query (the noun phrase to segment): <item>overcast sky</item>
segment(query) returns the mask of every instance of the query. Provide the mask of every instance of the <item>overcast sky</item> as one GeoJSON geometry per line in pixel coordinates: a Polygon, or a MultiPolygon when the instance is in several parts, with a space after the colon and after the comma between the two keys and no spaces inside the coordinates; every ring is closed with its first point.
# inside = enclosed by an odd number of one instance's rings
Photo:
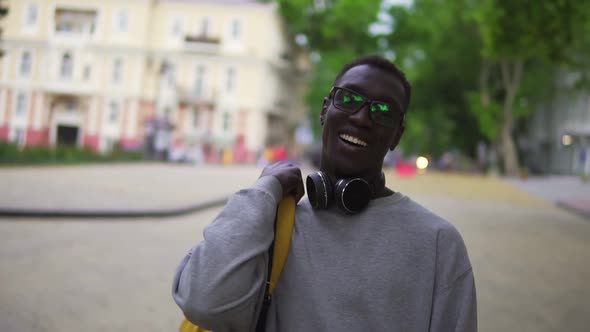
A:
{"type": "Polygon", "coordinates": [[[384,0],[381,7],[382,9],[378,16],[379,22],[373,24],[369,27],[369,31],[373,34],[386,34],[391,32],[392,19],[390,15],[385,10],[391,5],[404,5],[409,6],[414,0],[384,0]]]}
{"type": "Polygon", "coordinates": [[[396,4],[405,5],[409,5],[414,1],[412,0],[384,0],[384,3],[387,4],[396,4]]]}

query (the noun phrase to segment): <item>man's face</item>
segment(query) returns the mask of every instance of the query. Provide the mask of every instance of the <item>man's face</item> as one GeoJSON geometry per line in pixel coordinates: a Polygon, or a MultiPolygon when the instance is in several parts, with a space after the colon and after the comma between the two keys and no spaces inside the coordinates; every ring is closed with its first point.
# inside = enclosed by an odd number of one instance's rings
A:
{"type": "MultiPolygon", "coordinates": [[[[357,176],[367,178],[378,176],[381,172],[384,157],[388,150],[396,147],[403,130],[399,121],[393,128],[374,122],[371,116],[371,108],[368,103],[355,113],[348,113],[334,106],[334,91],[326,101],[322,110],[321,116],[324,122],[323,128],[322,143],[321,169],[339,178],[357,176]]],[[[351,90],[371,100],[385,102],[396,107],[391,112],[402,112],[402,102],[405,98],[402,84],[392,74],[368,65],[359,65],[350,69],[336,82],[335,86],[351,90]]],[[[396,118],[402,118],[396,114],[396,118]]]]}

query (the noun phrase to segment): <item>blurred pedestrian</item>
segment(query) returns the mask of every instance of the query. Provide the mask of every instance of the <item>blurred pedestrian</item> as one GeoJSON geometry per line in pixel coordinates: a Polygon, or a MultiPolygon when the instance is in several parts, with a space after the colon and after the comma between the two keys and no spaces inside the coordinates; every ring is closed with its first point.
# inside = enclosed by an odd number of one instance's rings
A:
{"type": "Polygon", "coordinates": [[[301,170],[290,162],[280,162],[267,166],[254,185],[235,194],[217,218],[204,230],[204,240],[190,250],[178,268],[174,278],[173,297],[188,319],[203,327],[218,331],[255,331],[263,301],[269,257],[268,249],[274,239],[273,224],[278,203],[287,195],[293,195],[298,203],[289,256],[274,293],[266,318],[259,324],[267,331],[477,331],[475,284],[471,266],[463,240],[455,227],[406,196],[386,187],[382,169],[385,153],[396,148],[404,131],[404,121],[412,90],[402,71],[383,57],[371,56],[358,59],[342,68],[322,106],[320,121],[323,127],[320,171],[309,174],[306,180],[307,199],[299,201],[305,193],[301,170]]]}
{"type": "Polygon", "coordinates": [[[590,163],[588,159],[588,150],[590,149],[583,146],[580,149],[579,158],[581,170],[580,174],[582,181],[587,182],[590,175],[590,163]]]}
{"type": "Polygon", "coordinates": [[[477,166],[479,170],[481,173],[485,173],[487,154],[488,156],[487,148],[487,144],[483,141],[479,141],[477,147],[477,166]]]}

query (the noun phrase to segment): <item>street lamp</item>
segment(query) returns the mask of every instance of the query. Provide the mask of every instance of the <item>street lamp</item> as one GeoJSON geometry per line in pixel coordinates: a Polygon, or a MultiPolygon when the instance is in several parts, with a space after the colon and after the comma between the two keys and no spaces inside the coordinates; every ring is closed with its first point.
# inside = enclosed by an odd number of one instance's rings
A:
{"type": "Polygon", "coordinates": [[[423,171],[424,170],[428,167],[428,163],[429,163],[427,158],[423,156],[419,156],[416,160],[416,166],[419,170],[423,171]]]}

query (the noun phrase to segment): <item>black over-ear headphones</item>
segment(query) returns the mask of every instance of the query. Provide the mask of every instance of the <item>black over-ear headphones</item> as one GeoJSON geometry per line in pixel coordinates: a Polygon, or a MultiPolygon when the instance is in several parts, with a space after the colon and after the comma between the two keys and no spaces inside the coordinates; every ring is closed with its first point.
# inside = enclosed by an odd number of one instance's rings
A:
{"type": "Polygon", "coordinates": [[[370,184],[365,180],[361,178],[341,179],[337,181],[334,188],[328,175],[321,171],[309,174],[306,180],[307,195],[311,205],[315,209],[327,209],[336,201],[337,206],[346,213],[353,214],[360,212],[367,206],[372,196],[372,192],[370,184]]]}

